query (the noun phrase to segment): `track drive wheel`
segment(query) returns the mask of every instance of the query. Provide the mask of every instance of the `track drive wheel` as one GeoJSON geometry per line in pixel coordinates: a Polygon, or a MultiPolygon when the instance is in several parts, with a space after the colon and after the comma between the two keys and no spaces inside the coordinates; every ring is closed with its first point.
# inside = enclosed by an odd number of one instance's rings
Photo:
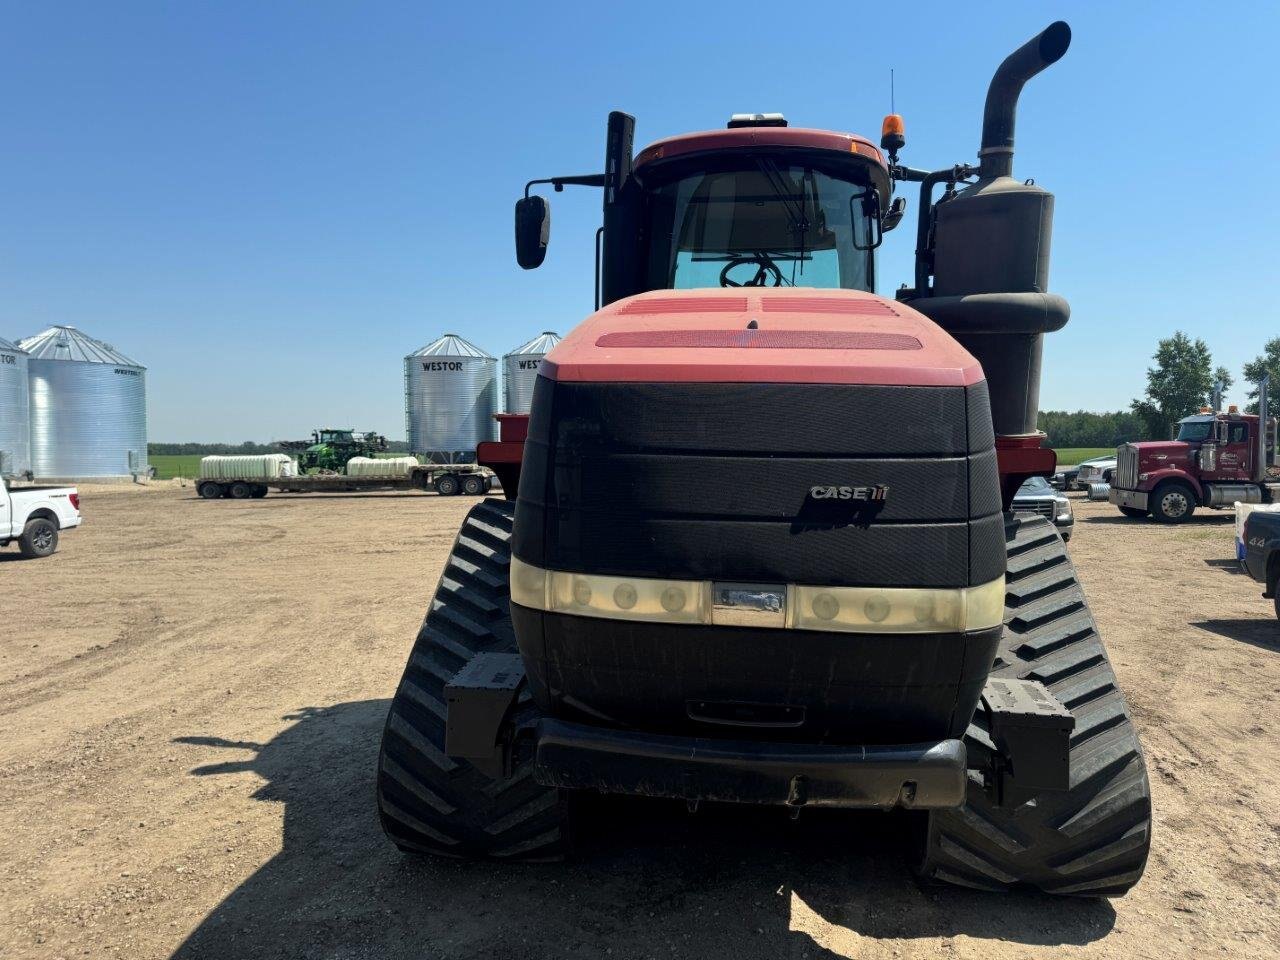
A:
{"type": "MultiPolygon", "coordinates": [[[[567,805],[560,792],[533,781],[531,757],[516,762],[510,779],[492,779],[464,760],[444,754],[446,712],[444,686],[464,664],[480,652],[518,652],[509,612],[509,541],[513,524],[514,503],[488,498],[469,511],[452,550],[392,703],[382,739],[377,777],[377,801],[384,832],[403,850],[451,857],[546,861],[563,857],[567,805]]],[[[532,723],[538,711],[525,690],[516,705],[516,724],[532,723]]]]}
{"type": "MultiPolygon", "coordinates": [[[[1051,893],[1090,896],[1122,896],[1142,875],[1149,851],[1151,831],[1150,787],[1137,735],[1066,549],[1051,523],[1043,518],[1028,518],[1012,523],[1006,532],[1008,563],[1004,637],[990,675],[1041,681],[1077,719],[1070,746],[1070,790],[1045,793],[1017,807],[996,808],[975,774],[971,772],[967,802],[961,809],[931,812],[918,869],[924,877],[985,890],[1003,890],[1024,884],[1051,893]]],[[[993,749],[982,711],[976,713],[965,738],[972,758],[993,749]]]]}

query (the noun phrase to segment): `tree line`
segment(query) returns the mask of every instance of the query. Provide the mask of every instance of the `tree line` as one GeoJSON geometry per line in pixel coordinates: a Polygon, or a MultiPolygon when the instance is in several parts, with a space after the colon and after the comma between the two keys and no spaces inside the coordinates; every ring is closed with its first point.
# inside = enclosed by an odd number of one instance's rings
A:
{"type": "MultiPolygon", "coordinates": [[[[1177,330],[1173,336],[1159,341],[1153,357],[1154,365],[1147,369],[1147,386],[1143,396],[1132,401],[1129,410],[1106,413],[1054,411],[1040,411],[1039,426],[1047,435],[1049,445],[1055,447],[1108,447],[1135,440],[1168,439],[1178,421],[1211,402],[1216,383],[1225,395],[1236,381],[1225,366],[1215,365],[1208,344],[1177,330]]],[[[1246,412],[1257,413],[1258,383],[1268,372],[1280,396],[1280,337],[1269,340],[1264,346],[1263,352],[1243,366],[1243,382],[1249,385],[1246,412]]]]}

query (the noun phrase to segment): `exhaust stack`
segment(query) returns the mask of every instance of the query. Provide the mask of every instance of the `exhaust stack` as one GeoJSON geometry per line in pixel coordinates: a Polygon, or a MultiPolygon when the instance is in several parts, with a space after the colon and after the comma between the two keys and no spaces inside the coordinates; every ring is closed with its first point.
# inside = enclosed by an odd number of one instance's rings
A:
{"type": "Polygon", "coordinates": [[[939,199],[930,212],[932,223],[922,223],[922,235],[927,237],[932,226],[932,249],[925,252],[926,265],[918,274],[916,295],[910,304],[942,326],[981,363],[989,386],[994,428],[1000,436],[1033,437],[1037,429],[1043,335],[1065,326],[1071,312],[1065,299],[1048,292],[1054,196],[1043,188],[1011,178],[1017,102],[1025,82],[1065,55],[1072,35],[1066,23],[1058,21],[1010,54],[995,72],[989,86],[983,120],[980,179],[959,192],[939,199]],[[930,266],[934,281],[931,288],[926,284],[930,266]]]}
{"type": "Polygon", "coordinates": [[[1253,474],[1254,482],[1261,483],[1265,481],[1269,464],[1267,456],[1267,439],[1269,431],[1269,399],[1270,373],[1263,375],[1259,382],[1258,403],[1258,409],[1259,417],[1255,463],[1253,474]]]}
{"type": "Polygon", "coordinates": [[[985,103],[981,146],[979,152],[981,164],[980,178],[987,179],[1012,175],[1017,103],[1023,87],[1027,81],[1060,59],[1066,53],[1071,41],[1071,29],[1065,21],[1056,21],[1007,57],[992,76],[985,103]]]}

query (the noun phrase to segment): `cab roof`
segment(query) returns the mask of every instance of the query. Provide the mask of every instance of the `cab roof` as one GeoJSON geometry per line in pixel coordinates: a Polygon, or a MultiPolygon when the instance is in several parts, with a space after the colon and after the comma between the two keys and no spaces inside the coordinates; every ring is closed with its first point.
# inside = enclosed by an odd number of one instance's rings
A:
{"type": "Polygon", "coordinates": [[[887,198],[890,191],[888,168],[883,153],[870,140],[858,135],[817,129],[774,126],[744,126],[725,129],[688,133],[659,140],[643,149],[636,158],[635,167],[638,171],[652,163],[694,154],[756,148],[778,148],[830,152],[844,159],[852,156],[868,164],[881,194],[887,198]]]}
{"type": "Polygon", "coordinates": [[[870,140],[855,134],[841,133],[817,129],[773,126],[746,126],[726,129],[687,133],[659,140],[642,150],[636,158],[637,167],[659,159],[667,159],[680,155],[697,152],[748,147],[774,146],[835,151],[844,154],[853,153],[873,160],[888,172],[882,152],[870,140]]]}

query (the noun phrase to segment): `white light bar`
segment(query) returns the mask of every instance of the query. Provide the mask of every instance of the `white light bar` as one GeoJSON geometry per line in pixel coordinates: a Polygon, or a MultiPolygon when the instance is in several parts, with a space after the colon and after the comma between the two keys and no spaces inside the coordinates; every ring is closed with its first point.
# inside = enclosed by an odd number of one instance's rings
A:
{"type": "Polygon", "coordinates": [[[1005,583],[1003,576],[985,584],[964,588],[781,586],[762,585],[750,594],[756,598],[780,597],[783,609],[778,611],[774,602],[756,602],[756,613],[725,603],[726,586],[740,596],[751,585],[645,578],[601,576],[539,569],[512,557],[510,577],[511,601],[532,609],[590,617],[664,623],[752,626],[838,632],[883,633],[949,633],[991,628],[1003,622],[1005,583]]]}

